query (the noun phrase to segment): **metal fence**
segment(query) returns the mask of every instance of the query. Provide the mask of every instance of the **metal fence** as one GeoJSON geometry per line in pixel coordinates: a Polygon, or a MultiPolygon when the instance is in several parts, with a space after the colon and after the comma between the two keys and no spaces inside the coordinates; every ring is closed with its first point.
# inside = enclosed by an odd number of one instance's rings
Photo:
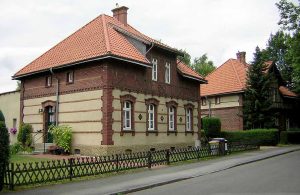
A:
{"type": "MultiPolygon", "coordinates": [[[[7,166],[4,183],[10,190],[13,190],[15,186],[22,186],[26,185],[57,181],[60,180],[71,180],[73,178],[96,175],[126,170],[146,167],[149,168],[161,165],[169,164],[177,162],[216,156],[225,155],[224,151],[224,147],[221,145],[216,145],[197,148],[193,147],[170,150],[166,150],[141,152],[126,154],[120,154],[108,156],[71,158],[66,160],[56,160],[27,163],[11,163],[7,166]]],[[[243,144],[239,143],[235,144],[228,144],[228,153],[239,151],[258,149],[260,147],[255,144],[243,144]]]]}

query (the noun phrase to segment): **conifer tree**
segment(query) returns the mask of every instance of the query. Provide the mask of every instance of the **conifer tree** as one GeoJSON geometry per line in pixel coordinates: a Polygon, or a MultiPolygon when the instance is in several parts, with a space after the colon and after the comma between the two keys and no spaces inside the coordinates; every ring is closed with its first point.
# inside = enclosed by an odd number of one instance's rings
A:
{"type": "Polygon", "coordinates": [[[243,114],[244,116],[244,128],[246,129],[263,128],[267,128],[272,127],[273,123],[273,116],[270,112],[270,108],[272,103],[270,96],[270,74],[266,74],[265,57],[257,46],[254,56],[254,60],[250,66],[247,73],[247,79],[244,100],[243,114]]]}
{"type": "Polygon", "coordinates": [[[4,183],[5,169],[7,164],[9,160],[9,138],[8,131],[4,122],[2,121],[0,121],[0,191],[2,191],[4,183]]]}

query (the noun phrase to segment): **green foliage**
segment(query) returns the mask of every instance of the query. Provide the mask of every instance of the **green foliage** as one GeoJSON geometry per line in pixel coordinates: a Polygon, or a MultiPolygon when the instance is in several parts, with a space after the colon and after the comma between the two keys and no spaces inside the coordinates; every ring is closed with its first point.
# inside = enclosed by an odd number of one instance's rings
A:
{"type": "Polygon", "coordinates": [[[286,0],[280,0],[278,4],[277,2],[276,4],[279,10],[280,16],[280,20],[278,24],[280,25],[282,30],[284,30],[284,32],[290,36],[288,44],[287,43],[288,48],[286,53],[287,53],[288,62],[289,64],[292,68],[291,72],[292,84],[290,87],[293,91],[299,94],[300,92],[300,6],[293,3],[286,0]]]}
{"type": "Polygon", "coordinates": [[[10,154],[13,155],[14,155],[20,152],[21,151],[23,151],[23,149],[22,145],[18,142],[17,143],[10,145],[10,154]]]}
{"type": "Polygon", "coordinates": [[[25,124],[25,123],[21,125],[19,132],[17,136],[17,140],[22,144],[23,148],[29,147],[32,143],[32,137],[31,133],[33,132],[33,128],[31,124],[25,124]]]}
{"type": "Polygon", "coordinates": [[[5,122],[5,118],[1,110],[0,111],[0,122],[3,121],[1,122],[5,122]]]}
{"type": "Polygon", "coordinates": [[[72,131],[71,127],[66,125],[61,125],[63,126],[52,126],[50,127],[50,131],[53,135],[54,141],[57,145],[65,150],[65,152],[69,152],[71,151],[72,135],[72,131]]]}
{"type": "Polygon", "coordinates": [[[265,57],[257,46],[254,56],[254,60],[252,64],[249,68],[247,74],[246,88],[245,90],[243,110],[244,125],[244,129],[265,128],[269,128],[274,126],[274,119],[273,114],[270,110],[272,103],[270,95],[271,80],[270,74],[265,74],[266,67],[265,63],[265,57]]]}
{"type": "Polygon", "coordinates": [[[189,53],[185,50],[180,49],[179,51],[183,53],[185,55],[183,56],[178,56],[178,59],[183,62],[187,65],[189,65],[190,67],[191,61],[191,57],[189,53]]]}
{"type": "Polygon", "coordinates": [[[221,127],[221,122],[219,118],[215,118],[211,117],[212,118],[203,118],[202,121],[202,126],[204,130],[207,137],[218,137],[220,135],[221,127]]]}
{"type": "Polygon", "coordinates": [[[203,54],[202,56],[194,59],[194,63],[191,66],[193,69],[201,75],[205,77],[206,76],[210,73],[216,69],[216,68],[213,63],[212,61],[208,60],[207,54],[203,54]]]}
{"type": "Polygon", "coordinates": [[[278,139],[279,135],[278,130],[274,129],[251,129],[253,130],[239,131],[222,131],[220,136],[225,138],[226,139],[230,142],[240,142],[249,143],[254,142],[259,144],[260,145],[277,145],[279,140],[278,139]]]}
{"type": "Polygon", "coordinates": [[[8,164],[9,158],[9,136],[8,131],[4,122],[2,121],[0,121],[0,190],[1,192],[3,188],[4,178],[5,169],[7,162],[8,164]]]}
{"type": "Polygon", "coordinates": [[[298,131],[282,131],[280,134],[280,143],[285,144],[289,143],[294,144],[300,144],[300,132],[298,131]]]}
{"type": "Polygon", "coordinates": [[[300,128],[289,128],[288,131],[297,131],[298,132],[299,131],[300,133],[300,128]]]}

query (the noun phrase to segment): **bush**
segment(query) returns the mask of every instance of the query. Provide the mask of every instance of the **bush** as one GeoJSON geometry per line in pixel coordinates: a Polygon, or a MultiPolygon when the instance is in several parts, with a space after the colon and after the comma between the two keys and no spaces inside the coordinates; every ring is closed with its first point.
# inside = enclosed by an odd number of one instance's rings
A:
{"type": "Polygon", "coordinates": [[[5,118],[1,110],[0,111],[0,122],[3,121],[1,122],[5,122],[5,118]]]}
{"type": "Polygon", "coordinates": [[[247,143],[252,142],[257,143],[260,145],[268,146],[271,145],[273,146],[278,144],[279,140],[279,131],[275,129],[251,129],[253,130],[237,131],[222,131],[221,133],[221,137],[223,137],[229,141],[230,142],[242,142],[247,143]]]}
{"type": "Polygon", "coordinates": [[[64,151],[68,153],[71,151],[72,135],[72,131],[71,127],[66,125],[61,125],[63,126],[51,126],[49,131],[53,134],[53,137],[54,141],[57,145],[58,146],[64,149],[64,151]]]}
{"type": "Polygon", "coordinates": [[[294,132],[295,131],[300,132],[300,128],[291,128],[287,130],[289,131],[293,131],[294,132]]]}
{"type": "Polygon", "coordinates": [[[8,163],[9,159],[9,136],[8,131],[4,122],[2,121],[0,121],[0,191],[2,191],[4,182],[4,176],[6,164],[8,163]]]}
{"type": "Polygon", "coordinates": [[[25,150],[26,147],[29,147],[32,143],[32,136],[31,134],[33,131],[32,125],[29,124],[25,124],[25,123],[21,125],[17,138],[18,142],[20,142],[25,150]]]}
{"type": "Polygon", "coordinates": [[[282,131],[280,134],[280,143],[285,144],[289,143],[294,144],[300,144],[300,132],[298,131],[282,131]]]}
{"type": "Polygon", "coordinates": [[[21,151],[23,151],[23,149],[22,145],[18,142],[12,145],[10,145],[10,154],[13,155],[14,155],[20,152],[21,151]]]}
{"type": "Polygon", "coordinates": [[[203,118],[202,121],[203,128],[207,137],[218,137],[220,135],[221,127],[221,122],[219,118],[215,118],[211,117],[212,118],[203,118]]]}

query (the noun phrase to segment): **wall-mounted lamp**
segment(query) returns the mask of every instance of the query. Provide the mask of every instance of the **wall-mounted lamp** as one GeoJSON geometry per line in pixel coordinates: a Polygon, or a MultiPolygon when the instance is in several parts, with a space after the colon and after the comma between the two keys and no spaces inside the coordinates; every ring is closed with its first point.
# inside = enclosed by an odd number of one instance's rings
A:
{"type": "Polygon", "coordinates": [[[43,108],[39,109],[39,113],[43,113],[43,109],[41,109],[43,108]]]}

